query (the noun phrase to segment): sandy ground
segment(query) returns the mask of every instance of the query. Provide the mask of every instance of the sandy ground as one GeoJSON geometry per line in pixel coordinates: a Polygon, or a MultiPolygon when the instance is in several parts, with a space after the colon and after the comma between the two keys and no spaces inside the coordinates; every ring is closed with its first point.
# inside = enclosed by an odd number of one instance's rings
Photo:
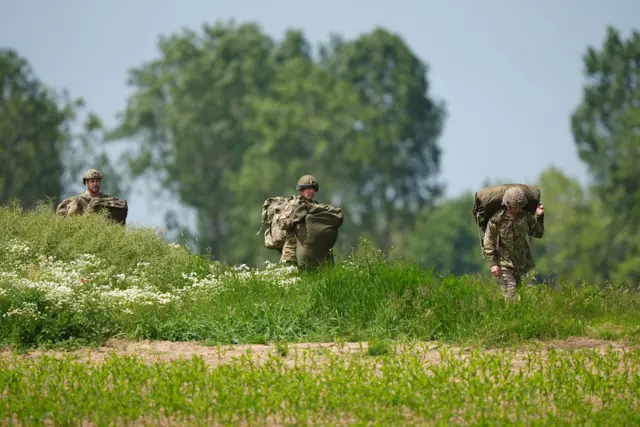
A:
{"type": "MultiPolygon", "coordinates": [[[[352,356],[367,355],[368,343],[303,343],[287,344],[288,351],[283,355],[275,344],[265,345],[231,345],[211,346],[193,342],[147,341],[111,340],[101,347],[92,349],[86,348],[67,352],[34,350],[18,356],[22,358],[32,358],[44,354],[56,357],[71,356],[81,362],[101,362],[113,354],[120,356],[127,355],[134,355],[150,363],[157,362],[169,362],[179,359],[190,359],[194,356],[200,356],[210,366],[233,362],[244,355],[251,354],[252,359],[259,363],[274,355],[285,358],[291,364],[305,355],[311,355],[317,362],[327,359],[331,353],[352,356]]],[[[566,340],[545,341],[538,343],[545,353],[550,349],[567,350],[588,348],[602,350],[610,346],[616,349],[628,349],[634,347],[620,341],[609,341],[580,337],[574,337],[566,340]]],[[[434,342],[420,342],[408,348],[397,347],[396,352],[409,351],[419,355],[426,364],[439,363],[441,347],[448,347],[457,355],[464,357],[473,351],[473,347],[444,346],[434,342]]],[[[534,344],[528,344],[519,347],[513,364],[518,365],[521,358],[534,348],[534,344]]],[[[12,353],[6,350],[0,352],[0,357],[12,357],[12,353]]],[[[488,349],[487,352],[498,352],[502,349],[488,349]]]]}

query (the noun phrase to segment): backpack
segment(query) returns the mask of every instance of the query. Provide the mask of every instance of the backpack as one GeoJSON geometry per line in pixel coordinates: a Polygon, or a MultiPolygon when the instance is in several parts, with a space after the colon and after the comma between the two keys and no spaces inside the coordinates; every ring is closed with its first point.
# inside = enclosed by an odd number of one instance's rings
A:
{"type": "Polygon", "coordinates": [[[285,208],[294,198],[293,196],[287,197],[277,196],[279,197],[270,197],[265,200],[262,207],[261,224],[267,228],[264,233],[264,247],[271,249],[281,249],[284,245],[286,235],[286,231],[281,229],[278,224],[285,208]]]}
{"type": "Polygon", "coordinates": [[[341,208],[336,207],[328,204],[308,204],[308,209],[303,221],[300,224],[297,235],[296,252],[297,261],[298,265],[316,266],[328,257],[337,240],[339,227],[343,224],[344,218],[341,208]]]}
{"type": "Polygon", "coordinates": [[[489,219],[501,208],[503,195],[508,188],[515,186],[520,187],[524,192],[527,199],[527,204],[523,209],[531,213],[535,213],[541,197],[541,191],[536,187],[523,184],[505,184],[502,185],[487,187],[476,193],[472,211],[476,222],[483,234],[488,224],[489,219]]]}

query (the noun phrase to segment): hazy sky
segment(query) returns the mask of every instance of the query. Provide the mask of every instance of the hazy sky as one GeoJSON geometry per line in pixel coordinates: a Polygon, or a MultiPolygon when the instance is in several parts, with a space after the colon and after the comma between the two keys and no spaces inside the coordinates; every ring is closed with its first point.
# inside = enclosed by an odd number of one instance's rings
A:
{"type": "MultiPolygon", "coordinates": [[[[543,168],[553,164],[584,181],[587,171],[578,158],[570,131],[569,116],[582,97],[582,57],[587,45],[601,46],[607,24],[615,26],[627,36],[640,17],[640,0],[547,0],[532,2],[513,0],[384,1],[372,0],[326,0],[321,2],[273,0],[208,0],[108,0],[0,0],[0,47],[11,47],[27,58],[42,81],[55,88],[68,88],[74,96],[84,96],[90,108],[99,113],[107,125],[115,124],[115,113],[123,109],[129,89],[125,84],[127,69],[155,57],[157,37],[187,28],[199,29],[202,23],[233,19],[237,22],[256,21],[269,34],[279,39],[287,28],[300,28],[313,43],[326,40],[332,31],[351,39],[380,25],[399,34],[420,58],[428,64],[433,97],[446,100],[448,115],[440,143],[444,151],[441,176],[447,186],[447,195],[456,195],[465,190],[477,190],[484,180],[497,178],[528,183],[534,182],[543,168]]],[[[161,225],[162,213],[143,199],[131,200],[129,222],[150,225],[161,225]]],[[[297,177],[291,177],[293,189],[297,177]]],[[[108,180],[103,187],[108,192],[108,180]]]]}

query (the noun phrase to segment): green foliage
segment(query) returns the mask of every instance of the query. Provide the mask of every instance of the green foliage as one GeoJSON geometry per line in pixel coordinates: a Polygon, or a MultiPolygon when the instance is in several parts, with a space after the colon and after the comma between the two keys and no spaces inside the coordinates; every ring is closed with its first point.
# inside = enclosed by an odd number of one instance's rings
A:
{"type": "Polygon", "coordinates": [[[268,196],[292,194],[298,176],[312,172],[321,182],[320,200],[341,204],[347,215],[342,241],[354,243],[364,231],[379,245],[388,247],[393,227],[406,231],[412,223],[413,213],[439,195],[440,185],[436,182],[439,160],[437,141],[443,126],[443,107],[430,99],[425,67],[400,38],[380,28],[330,52],[325,48],[323,61],[315,62],[308,42],[300,31],[288,31],[281,42],[272,41],[256,24],[205,24],[201,32],[188,31],[160,39],[160,57],[130,71],[133,93],[124,112],[122,122],[110,136],[111,140],[134,139],[140,143],[129,155],[129,165],[135,177],[149,174],[161,177],[160,186],[177,194],[181,202],[197,212],[199,249],[209,249],[216,259],[256,264],[273,254],[264,249],[254,231],[260,227],[256,212],[268,196]]]}
{"type": "Polygon", "coordinates": [[[589,167],[598,195],[609,217],[609,221],[603,232],[606,257],[602,272],[605,278],[640,280],[640,194],[640,173],[637,168],[640,161],[640,136],[637,131],[640,124],[640,61],[640,32],[634,31],[625,41],[616,29],[608,26],[606,37],[600,50],[589,46],[584,58],[586,80],[582,102],[571,117],[573,135],[581,158],[589,167]]]}
{"type": "Polygon", "coordinates": [[[343,167],[350,172],[347,182],[354,182],[358,188],[344,203],[350,208],[349,214],[354,215],[360,230],[370,233],[378,246],[386,248],[392,244],[392,233],[395,229],[405,233],[413,227],[416,212],[432,203],[441,194],[442,186],[438,179],[441,149],[437,143],[444,125],[445,105],[431,98],[426,65],[417,57],[400,37],[382,28],[377,28],[351,41],[333,39],[332,45],[323,49],[325,67],[358,89],[360,103],[370,108],[358,112],[356,119],[359,138],[350,141],[341,159],[346,162],[343,167]]]}
{"type": "Polygon", "coordinates": [[[609,216],[598,197],[575,180],[556,168],[549,168],[540,176],[539,185],[542,191],[545,210],[545,238],[535,242],[533,250],[539,272],[549,279],[555,277],[575,281],[600,282],[605,278],[603,274],[606,270],[607,255],[606,228],[609,222],[609,216]]]}
{"type": "Polygon", "coordinates": [[[407,255],[427,269],[432,268],[438,273],[460,275],[487,271],[487,264],[482,255],[480,244],[481,232],[473,219],[471,212],[474,200],[474,194],[466,193],[458,197],[443,200],[430,209],[424,209],[417,215],[415,229],[407,239],[407,255]]]}
{"type": "MultiPolygon", "coordinates": [[[[99,117],[92,112],[88,112],[82,124],[82,129],[74,135],[72,140],[64,155],[65,162],[64,185],[65,192],[63,197],[67,197],[86,190],[81,178],[86,169],[94,168],[100,170],[104,176],[101,185],[102,192],[124,199],[128,196],[130,189],[127,178],[127,171],[123,164],[118,165],[107,155],[104,140],[105,129],[99,117]]],[[[74,112],[74,117],[78,116],[81,112],[79,108],[74,112]]]]}
{"type": "Polygon", "coordinates": [[[3,165],[0,175],[0,202],[16,200],[25,208],[34,208],[41,200],[48,199],[58,202],[65,197],[84,190],[81,179],[82,172],[89,168],[100,168],[106,175],[106,189],[124,198],[123,191],[126,187],[120,179],[122,171],[116,172],[102,145],[102,126],[99,118],[93,113],[86,114],[82,130],[76,133],[72,130],[85,106],[82,98],[72,99],[66,91],[59,93],[46,87],[35,75],[28,62],[14,50],[0,50],[0,159],[3,165]]]}
{"type": "Polygon", "coordinates": [[[69,143],[70,135],[69,126],[73,113],[74,106],[68,102],[59,102],[59,96],[44,86],[35,75],[28,63],[13,50],[0,48],[0,158],[2,165],[0,172],[0,201],[5,202],[17,198],[24,207],[33,207],[40,200],[47,198],[58,200],[62,193],[63,163],[63,155],[69,143]]]}

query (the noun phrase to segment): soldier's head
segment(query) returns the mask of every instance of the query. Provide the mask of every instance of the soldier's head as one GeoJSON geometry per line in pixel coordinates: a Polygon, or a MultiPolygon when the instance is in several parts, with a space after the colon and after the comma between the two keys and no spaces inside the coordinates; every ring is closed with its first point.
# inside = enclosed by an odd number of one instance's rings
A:
{"type": "Polygon", "coordinates": [[[517,187],[510,187],[504,192],[502,204],[503,203],[510,213],[514,215],[519,213],[527,204],[527,200],[526,196],[524,192],[521,188],[517,187]]]}
{"type": "Polygon", "coordinates": [[[83,175],[83,183],[87,188],[89,192],[95,194],[99,193],[101,181],[103,177],[102,173],[96,169],[88,169],[83,175]]]}
{"type": "Polygon", "coordinates": [[[296,188],[299,192],[301,196],[308,200],[313,200],[315,193],[319,191],[319,186],[317,181],[314,176],[310,175],[303,175],[299,180],[297,184],[296,188]]]}

